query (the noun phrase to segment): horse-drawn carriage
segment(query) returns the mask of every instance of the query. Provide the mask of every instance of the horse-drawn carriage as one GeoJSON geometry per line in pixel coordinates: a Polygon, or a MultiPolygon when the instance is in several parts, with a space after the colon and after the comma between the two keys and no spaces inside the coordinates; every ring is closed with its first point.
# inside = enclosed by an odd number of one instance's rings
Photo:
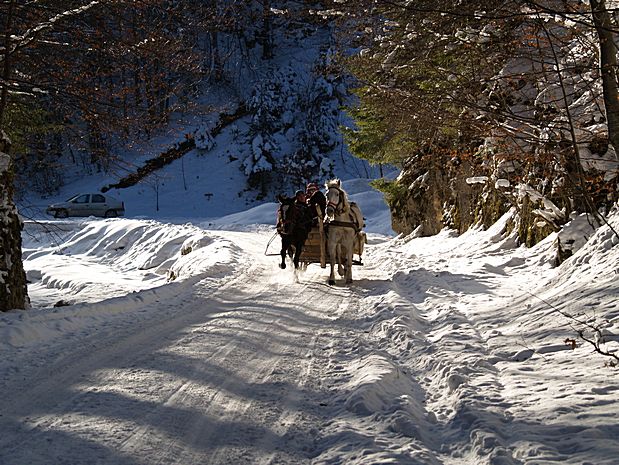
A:
{"type": "MultiPolygon", "coordinates": [[[[327,245],[328,237],[328,230],[332,222],[327,219],[326,222],[321,212],[319,210],[317,224],[313,226],[309,232],[300,257],[300,263],[306,265],[313,263],[319,263],[322,268],[326,268],[326,265],[329,261],[329,253],[327,245]]],[[[352,227],[355,231],[355,238],[353,246],[353,265],[362,265],[362,255],[364,250],[364,246],[367,241],[366,233],[362,229],[364,225],[362,216],[360,210],[356,204],[351,201],[351,209],[358,209],[359,222],[351,218],[350,225],[342,227],[352,227]],[[354,259],[354,255],[358,255],[358,259],[354,259]]]]}
{"type": "Polygon", "coordinates": [[[295,268],[317,262],[324,269],[329,262],[331,266],[329,284],[335,284],[334,269],[336,262],[338,266],[338,273],[345,278],[346,283],[352,283],[352,264],[361,264],[364,246],[367,241],[365,232],[363,232],[364,219],[358,205],[349,201],[338,179],[327,183],[326,205],[311,202],[309,208],[315,209],[315,216],[311,210],[309,215],[300,212],[300,208],[296,206],[293,199],[280,199],[280,208],[278,214],[278,231],[282,239],[281,260],[280,268],[285,268],[286,255],[291,255],[295,268]],[[359,259],[354,261],[354,255],[358,255],[359,259]]]}

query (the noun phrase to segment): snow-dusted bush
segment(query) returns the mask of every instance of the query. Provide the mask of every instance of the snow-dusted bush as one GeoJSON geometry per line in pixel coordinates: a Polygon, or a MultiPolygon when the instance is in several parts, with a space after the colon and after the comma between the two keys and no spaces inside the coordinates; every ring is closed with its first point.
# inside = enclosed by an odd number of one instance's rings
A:
{"type": "Polygon", "coordinates": [[[207,125],[203,124],[195,131],[194,136],[195,145],[197,149],[207,151],[212,149],[215,145],[215,141],[211,134],[211,131],[207,125]]]}

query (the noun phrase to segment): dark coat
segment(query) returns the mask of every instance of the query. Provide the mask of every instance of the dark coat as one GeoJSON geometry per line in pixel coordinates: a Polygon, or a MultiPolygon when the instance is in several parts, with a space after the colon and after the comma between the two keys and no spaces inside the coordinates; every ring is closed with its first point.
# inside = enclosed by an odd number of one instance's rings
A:
{"type": "Polygon", "coordinates": [[[307,203],[310,208],[313,218],[317,218],[317,213],[315,208],[315,204],[319,206],[323,217],[324,217],[326,209],[327,201],[325,196],[320,190],[316,190],[307,200],[307,203]]]}

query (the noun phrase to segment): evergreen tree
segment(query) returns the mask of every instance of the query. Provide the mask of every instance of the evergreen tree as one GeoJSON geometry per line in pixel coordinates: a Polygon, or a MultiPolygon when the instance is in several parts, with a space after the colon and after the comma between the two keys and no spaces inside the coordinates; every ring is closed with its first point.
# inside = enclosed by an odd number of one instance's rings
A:
{"type": "MultiPolygon", "coordinates": [[[[356,92],[359,104],[350,110],[358,125],[346,131],[351,150],[375,162],[394,162],[421,176],[438,163],[439,174],[448,173],[449,182],[456,181],[457,165],[492,179],[508,178],[514,186],[524,182],[543,189],[565,210],[596,212],[588,188],[590,175],[584,173],[582,153],[590,154],[599,149],[599,140],[606,137],[599,124],[603,119],[599,68],[594,59],[597,45],[607,48],[612,41],[602,39],[614,26],[603,2],[593,2],[594,17],[582,2],[448,2],[437,6],[431,2],[379,3],[359,0],[332,6],[342,10],[343,26],[351,26],[344,44],[361,51],[346,61],[360,82],[356,92]],[[555,188],[549,189],[548,176],[555,188]],[[595,30],[600,38],[596,44],[595,30]]],[[[610,120],[614,111],[612,97],[614,78],[607,78],[603,93],[608,101],[606,113],[610,120]]],[[[498,212],[509,206],[508,197],[519,207],[518,192],[503,192],[503,205],[498,212]]],[[[382,184],[393,194],[403,195],[400,204],[411,194],[409,190],[382,184]]],[[[610,71],[616,50],[611,48],[603,58],[610,71]]],[[[414,183],[407,175],[397,182],[414,183]]],[[[486,199],[493,189],[490,185],[485,188],[486,199]]],[[[435,200],[439,206],[448,200],[444,198],[435,200]]],[[[614,131],[612,123],[609,127],[611,138],[614,131]]]]}

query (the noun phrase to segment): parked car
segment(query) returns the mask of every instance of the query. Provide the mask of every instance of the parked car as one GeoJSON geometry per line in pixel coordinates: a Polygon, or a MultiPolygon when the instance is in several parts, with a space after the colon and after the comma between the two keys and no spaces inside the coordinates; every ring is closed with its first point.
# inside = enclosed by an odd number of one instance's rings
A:
{"type": "Polygon", "coordinates": [[[124,202],[118,200],[110,196],[97,193],[78,194],[63,202],[49,205],[46,212],[52,215],[56,218],[65,218],[71,216],[98,216],[107,218],[121,216],[125,214],[124,202]]]}

